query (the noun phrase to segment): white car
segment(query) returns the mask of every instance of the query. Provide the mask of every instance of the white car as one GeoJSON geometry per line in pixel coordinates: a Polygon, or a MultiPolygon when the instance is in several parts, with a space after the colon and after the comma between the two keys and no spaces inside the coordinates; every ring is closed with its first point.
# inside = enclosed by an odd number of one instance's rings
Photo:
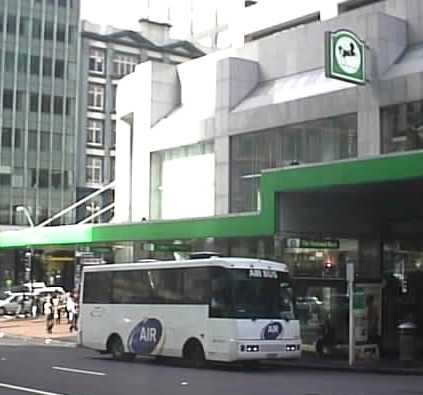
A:
{"type": "Polygon", "coordinates": [[[30,314],[31,310],[31,299],[29,296],[22,294],[12,294],[3,299],[0,300],[0,315],[12,314],[16,314],[18,312],[20,305],[23,299],[23,311],[21,311],[21,314],[30,314]]]}

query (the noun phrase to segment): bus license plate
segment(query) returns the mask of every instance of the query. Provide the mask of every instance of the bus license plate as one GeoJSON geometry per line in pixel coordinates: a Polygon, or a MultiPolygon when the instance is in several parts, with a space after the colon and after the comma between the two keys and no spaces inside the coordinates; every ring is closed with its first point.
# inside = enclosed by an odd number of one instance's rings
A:
{"type": "Polygon", "coordinates": [[[267,358],[272,359],[278,358],[278,354],[276,353],[267,353],[266,356],[267,358]]]}

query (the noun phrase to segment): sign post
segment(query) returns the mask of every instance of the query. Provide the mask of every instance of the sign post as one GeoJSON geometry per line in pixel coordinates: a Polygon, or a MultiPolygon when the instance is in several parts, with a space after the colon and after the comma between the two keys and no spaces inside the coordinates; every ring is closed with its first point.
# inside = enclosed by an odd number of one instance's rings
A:
{"type": "Polygon", "coordinates": [[[355,350],[354,327],[354,263],[347,263],[347,267],[346,276],[348,288],[349,302],[349,366],[352,366],[354,364],[355,356],[355,350]]]}

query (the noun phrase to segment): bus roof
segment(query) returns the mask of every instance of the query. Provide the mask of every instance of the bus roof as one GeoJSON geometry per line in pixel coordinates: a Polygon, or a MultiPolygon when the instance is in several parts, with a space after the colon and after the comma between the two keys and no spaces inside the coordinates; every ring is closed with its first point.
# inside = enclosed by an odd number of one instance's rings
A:
{"type": "Polygon", "coordinates": [[[172,268],[199,267],[206,267],[215,266],[230,269],[259,269],[280,271],[284,272],[288,272],[287,264],[273,261],[259,259],[247,258],[223,257],[209,257],[211,258],[204,259],[169,261],[161,261],[149,262],[116,264],[94,265],[86,266],[82,269],[87,272],[102,271],[129,270],[139,269],[172,268]]]}

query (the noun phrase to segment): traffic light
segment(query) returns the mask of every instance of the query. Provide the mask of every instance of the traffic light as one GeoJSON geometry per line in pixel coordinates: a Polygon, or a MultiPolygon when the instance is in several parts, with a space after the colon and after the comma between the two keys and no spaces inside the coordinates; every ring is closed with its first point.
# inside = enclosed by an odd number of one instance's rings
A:
{"type": "Polygon", "coordinates": [[[328,260],[325,260],[323,263],[323,276],[334,276],[336,273],[336,269],[335,265],[332,261],[328,260]]]}
{"type": "Polygon", "coordinates": [[[31,252],[26,250],[25,250],[21,253],[20,258],[20,260],[24,267],[26,268],[30,266],[31,260],[31,252]]]}
{"type": "Polygon", "coordinates": [[[401,280],[401,292],[402,294],[406,294],[408,291],[408,281],[407,277],[403,276],[405,277],[401,280]]]}

